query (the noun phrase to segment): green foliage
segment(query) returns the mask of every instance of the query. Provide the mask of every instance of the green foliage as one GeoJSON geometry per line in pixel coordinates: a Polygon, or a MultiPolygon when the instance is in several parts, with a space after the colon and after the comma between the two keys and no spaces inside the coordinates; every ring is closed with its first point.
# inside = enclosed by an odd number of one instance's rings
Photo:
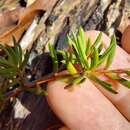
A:
{"type": "Polygon", "coordinates": [[[76,76],[72,81],[70,80],[68,80],[67,84],[68,83],[65,87],[65,89],[67,89],[73,86],[73,85],[77,85],[83,82],[83,80],[84,82],[86,78],[84,76],[78,75],[80,76],[76,76]]]}
{"type": "Polygon", "coordinates": [[[115,94],[117,94],[117,93],[112,87],[112,85],[106,82],[101,80],[95,76],[93,75],[89,75],[89,78],[93,81],[97,83],[109,91],[115,94]]]}
{"type": "Polygon", "coordinates": [[[20,87],[24,87],[24,84],[26,80],[25,71],[25,67],[27,64],[29,57],[29,52],[27,51],[26,50],[25,55],[23,52],[21,47],[16,41],[14,37],[13,36],[14,47],[10,47],[6,45],[1,45],[0,43],[0,47],[1,51],[5,54],[4,55],[0,57],[0,73],[1,79],[4,79],[3,83],[0,84],[0,97],[4,97],[6,92],[7,92],[14,89],[15,88],[20,87]]]}
{"type": "Polygon", "coordinates": [[[79,73],[78,72],[72,63],[72,62],[69,61],[67,64],[67,69],[70,73],[72,75],[79,73]]]}
{"type": "Polygon", "coordinates": [[[4,57],[1,57],[0,60],[0,73],[2,73],[1,77],[2,76],[7,77],[11,79],[15,77],[13,76],[16,76],[20,74],[18,73],[24,71],[23,68],[25,68],[26,65],[28,61],[29,56],[29,52],[27,51],[24,55],[19,44],[14,44],[16,45],[12,48],[6,45],[5,46],[1,45],[0,44],[0,49],[2,49],[5,53],[4,57]],[[10,75],[9,77],[8,73],[12,73],[11,77],[10,75]]]}
{"type": "Polygon", "coordinates": [[[53,63],[53,70],[54,72],[58,72],[58,62],[57,55],[55,49],[53,45],[49,44],[50,55],[52,59],[53,63]]]}
{"type": "MultiPolygon", "coordinates": [[[[67,36],[68,39],[69,49],[67,52],[62,50],[57,51],[52,52],[56,54],[60,52],[60,53],[63,57],[62,63],[66,66],[66,68],[70,74],[73,78],[73,81],[69,76],[68,79],[70,78],[70,82],[68,82],[68,85],[64,88],[68,88],[75,84],[78,84],[82,82],[86,78],[88,78],[96,83],[100,85],[109,91],[115,94],[117,94],[116,90],[112,87],[112,84],[111,84],[106,81],[99,79],[98,76],[104,76],[104,75],[108,78],[113,80],[129,88],[130,88],[130,81],[119,76],[119,75],[118,71],[113,71],[109,70],[109,68],[111,65],[113,61],[116,49],[116,39],[115,35],[112,36],[110,44],[108,48],[106,50],[104,47],[102,40],[102,33],[99,33],[94,43],[92,43],[90,38],[86,39],[85,33],[81,27],[80,27],[77,36],[76,34],[72,32],[72,36],[67,36]],[[104,65],[104,68],[101,72],[100,70],[100,66],[103,65],[104,65]],[[76,66],[78,63],[78,70],[76,66]],[[82,73],[83,77],[81,75],[82,73]]],[[[128,76],[130,75],[130,71],[126,70],[122,70],[122,73],[126,74],[128,76]]],[[[50,51],[51,53],[51,48],[50,51]]]]}
{"type": "Polygon", "coordinates": [[[111,39],[111,43],[109,43],[113,45],[113,48],[112,46],[111,51],[108,57],[107,61],[106,68],[109,68],[113,61],[116,49],[116,37],[113,35],[111,39]]]}
{"type": "Polygon", "coordinates": [[[109,72],[105,74],[107,75],[107,76],[112,79],[119,82],[121,84],[129,88],[130,88],[130,81],[127,80],[123,78],[116,73],[110,72],[109,72]]]}
{"type": "Polygon", "coordinates": [[[29,53],[27,50],[24,54],[23,52],[20,45],[16,42],[15,38],[13,36],[14,47],[12,47],[0,45],[0,49],[4,52],[4,56],[0,56],[0,74],[1,78],[0,89],[0,101],[4,100],[5,98],[5,93],[11,90],[15,90],[15,88],[19,88],[20,92],[22,91],[33,92],[37,94],[43,95],[47,95],[46,91],[41,88],[40,84],[55,80],[58,78],[68,83],[68,85],[64,88],[70,88],[71,86],[79,84],[83,82],[87,78],[94,82],[96,84],[100,85],[107,90],[113,93],[113,94],[117,94],[118,92],[113,88],[112,84],[105,80],[103,80],[99,77],[105,76],[109,79],[114,81],[127,87],[128,88],[130,88],[130,81],[120,75],[121,74],[122,74],[127,77],[130,76],[130,71],[129,69],[125,69],[111,70],[109,68],[111,65],[113,61],[116,49],[116,38],[113,34],[109,47],[105,50],[104,45],[102,41],[102,33],[99,33],[94,43],[92,43],[90,38],[86,39],[85,33],[81,27],[80,27],[77,35],[74,33],[72,33],[72,36],[67,36],[68,40],[69,49],[67,51],[63,50],[58,50],[56,51],[53,45],[49,44],[50,55],[52,59],[53,65],[53,74],[49,77],[34,81],[30,83],[26,83],[26,77],[25,68],[29,58],[29,53]],[[60,64],[61,64],[66,67],[69,73],[70,74],[62,75],[56,77],[55,74],[59,72],[60,64]],[[59,54],[64,58],[60,61],[58,61],[58,57],[59,54]],[[100,69],[101,66],[104,66],[104,68],[100,69]],[[33,87],[38,86],[35,88],[33,87]]]}

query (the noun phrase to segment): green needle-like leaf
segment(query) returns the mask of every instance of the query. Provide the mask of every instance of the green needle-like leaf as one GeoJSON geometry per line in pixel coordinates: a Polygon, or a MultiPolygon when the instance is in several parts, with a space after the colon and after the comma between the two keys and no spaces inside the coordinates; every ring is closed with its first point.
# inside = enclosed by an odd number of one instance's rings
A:
{"type": "MultiPolygon", "coordinates": [[[[98,67],[99,66],[108,58],[108,57],[111,53],[115,47],[115,43],[114,42],[113,43],[111,39],[111,44],[110,45],[107,49],[101,56],[99,59],[98,67]]],[[[114,57],[114,56],[113,55],[113,57],[114,57]]]]}
{"type": "MultiPolygon", "coordinates": [[[[75,52],[75,55],[78,59],[80,64],[81,64],[82,67],[84,67],[86,65],[87,68],[87,64],[85,63],[85,61],[84,61],[84,56],[83,57],[84,50],[82,44],[81,38],[77,36],[76,38],[76,36],[75,33],[72,33],[72,36],[73,36],[73,42],[72,42],[75,51],[74,52],[75,52]]],[[[85,54],[84,54],[85,55],[85,54]]]]}
{"type": "Polygon", "coordinates": [[[117,81],[121,84],[129,88],[130,88],[130,81],[127,80],[121,77],[116,73],[106,73],[107,76],[112,79],[117,81]]]}
{"type": "Polygon", "coordinates": [[[99,45],[101,46],[98,47],[98,53],[100,54],[102,51],[104,46],[103,43],[99,45]]]}
{"type": "Polygon", "coordinates": [[[6,78],[13,78],[16,74],[16,70],[12,68],[7,68],[5,69],[0,69],[0,75],[1,75],[6,78]]]}
{"type": "Polygon", "coordinates": [[[116,39],[115,35],[113,35],[111,40],[111,44],[113,44],[113,48],[112,48],[107,60],[106,67],[106,69],[110,67],[113,61],[115,55],[116,47],[116,39]]]}
{"type": "Polygon", "coordinates": [[[74,49],[78,52],[76,45],[72,39],[67,35],[68,43],[70,48],[74,47],[74,49]]]}
{"type": "Polygon", "coordinates": [[[73,31],[72,34],[72,39],[77,46],[77,41],[78,43],[77,38],[77,37],[75,33],[73,31]]]}
{"type": "Polygon", "coordinates": [[[81,43],[83,50],[84,53],[86,49],[86,38],[85,33],[82,27],[80,27],[79,30],[79,36],[81,39],[81,43]]]}
{"type": "Polygon", "coordinates": [[[9,67],[14,68],[14,64],[13,66],[12,63],[11,63],[4,58],[0,58],[0,66],[9,68],[11,68],[9,67]]]}
{"type": "Polygon", "coordinates": [[[84,54],[85,54],[86,47],[85,49],[84,46],[82,42],[82,40],[80,36],[81,35],[77,36],[78,38],[78,45],[76,46],[78,46],[80,51],[84,54]]]}
{"type": "Polygon", "coordinates": [[[84,50],[84,43],[83,45],[82,40],[79,34],[76,38],[76,36],[73,32],[72,34],[72,41],[71,38],[68,37],[68,41],[70,45],[70,48],[73,44],[75,55],[77,57],[78,57],[79,62],[83,68],[88,68],[88,63],[86,57],[86,51],[85,53],[86,47],[84,50]]]}
{"type": "Polygon", "coordinates": [[[60,54],[63,58],[64,60],[61,61],[62,63],[67,64],[70,59],[72,62],[72,63],[76,63],[76,59],[75,54],[74,56],[71,52],[71,56],[69,52],[61,50],[59,50],[58,49],[57,54],[60,54]]]}
{"type": "Polygon", "coordinates": [[[23,58],[23,52],[21,47],[18,43],[17,45],[18,51],[20,53],[17,53],[19,58],[19,66],[22,62],[23,58]]]}
{"type": "Polygon", "coordinates": [[[83,80],[84,82],[86,78],[82,76],[80,76],[76,78],[73,82],[73,84],[76,84],[77,85],[83,82],[83,80]]]}
{"type": "Polygon", "coordinates": [[[94,44],[91,45],[90,54],[89,54],[90,56],[93,52],[95,47],[96,49],[97,47],[100,43],[102,38],[102,33],[99,33],[99,34],[96,39],[94,43],[94,44]]]}
{"type": "Polygon", "coordinates": [[[82,43],[81,38],[82,37],[78,36],[78,43],[77,43],[79,55],[79,56],[81,60],[81,64],[82,62],[84,66],[87,70],[89,67],[87,59],[85,50],[87,49],[84,49],[82,43]]]}
{"type": "Polygon", "coordinates": [[[69,74],[74,75],[78,73],[76,69],[72,63],[70,62],[68,62],[67,65],[67,70],[71,73],[69,74]]]}
{"type": "Polygon", "coordinates": [[[65,89],[71,88],[73,85],[77,85],[85,81],[86,78],[82,76],[79,76],[74,79],[69,81],[68,85],[65,86],[65,89]]]}
{"type": "Polygon", "coordinates": [[[51,55],[53,63],[53,70],[54,72],[58,72],[58,61],[56,52],[53,45],[49,44],[50,55],[51,55]]]}
{"type": "Polygon", "coordinates": [[[124,73],[126,73],[129,77],[130,75],[130,71],[125,70],[124,73]]]}
{"type": "Polygon", "coordinates": [[[99,57],[98,50],[94,47],[93,55],[92,56],[91,69],[92,69],[96,68],[99,61],[99,57]]]}
{"type": "Polygon", "coordinates": [[[97,47],[100,43],[102,39],[102,32],[100,32],[96,39],[94,43],[94,46],[97,47]]]}
{"type": "Polygon", "coordinates": [[[27,64],[30,54],[29,50],[28,52],[27,50],[24,56],[24,58],[19,68],[24,70],[26,65],[27,65],[27,64]]]}
{"type": "Polygon", "coordinates": [[[130,81],[129,81],[125,79],[120,77],[121,78],[117,79],[118,82],[123,85],[129,88],[130,88],[130,81]]]}
{"type": "Polygon", "coordinates": [[[93,81],[97,83],[109,91],[115,94],[119,93],[117,92],[113,89],[111,84],[108,83],[97,78],[96,76],[92,75],[88,77],[93,81]]]}
{"type": "Polygon", "coordinates": [[[10,63],[14,64],[14,60],[12,55],[10,53],[7,48],[7,46],[4,46],[0,44],[0,49],[4,50],[4,51],[8,57],[8,58],[10,62],[10,63]]]}
{"type": "Polygon", "coordinates": [[[14,50],[13,48],[9,47],[5,48],[8,50],[9,54],[10,54],[9,59],[13,65],[14,64],[17,68],[18,63],[18,59],[17,55],[14,50]]]}
{"type": "Polygon", "coordinates": [[[89,37],[88,39],[86,51],[86,56],[90,56],[89,55],[91,51],[91,45],[92,47],[91,39],[89,37]]]}
{"type": "Polygon", "coordinates": [[[19,65],[21,65],[23,56],[23,54],[21,46],[20,47],[19,42],[18,44],[14,36],[12,37],[14,45],[14,49],[17,59],[19,65]]]}

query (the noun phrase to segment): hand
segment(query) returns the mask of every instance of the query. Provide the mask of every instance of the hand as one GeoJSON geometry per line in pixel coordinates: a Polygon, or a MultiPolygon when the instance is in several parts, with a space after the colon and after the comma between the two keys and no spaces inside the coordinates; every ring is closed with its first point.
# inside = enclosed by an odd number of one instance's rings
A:
{"type": "MultiPolygon", "coordinates": [[[[88,78],[84,83],[80,84],[78,88],[76,85],[73,91],[74,92],[68,92],[70,91],[64,89],[65,83],[61,81],[56,81],[49,83],[48,88],[48,101],[50,105],[53,110],[57,115],[64,123],[67,126],[59,130],[130,130],[130,102],[129,104],[130,98],[130,90],[127,88],[121,85],[116,85],[114,86],[117,90],[119,93],[115,95],[102,88],[101,86],[94,85],[88,78]]],[[[130,57],[124,50],[119,47],[117,47],[116,53],[113,64],[112,63],[111,69],[128,68],[130,68],[130,57]]],[[[89,37],[93,40],[95,40],[96,36],[98,35],[98,31],[88,31],[87,33],[87,37],[89,37]]],[[[103,35],[103,40],[106,44],[106,46],[110,43],[110,39],[104,34],[103,35]]]]}

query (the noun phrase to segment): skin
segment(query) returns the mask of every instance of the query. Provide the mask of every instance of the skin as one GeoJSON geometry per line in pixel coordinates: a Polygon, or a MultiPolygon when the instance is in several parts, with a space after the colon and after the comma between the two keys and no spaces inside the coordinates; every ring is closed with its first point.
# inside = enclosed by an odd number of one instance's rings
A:
{"type": "Polygon", "coordinates": [[[123,34],[121,44],[122,42],[122,46],[130,55],[130,43],[129,45],[130,36],[129,38],[130,32],[130,24],[125,30],[123,34]]]}
{"type": "MultiPolygon", "coordinates": [[[[93,83],[88,79],[86,79],[86,81],[81,84],[77,86],[74,86],[74,88],[73,92],[64,89],[65,83],[61,81],[54,81],[49,83],[47,88],[48,94],[48,101],[52,109],[56,114],[64,123],[67,127],[62,128],[59,130],[130,130],[130,106],[129,102],[130,96],[130,90],[127,88],[121,85],[117,85],[113,86],[117,89],[118,93],[119,94],[115,95],[107,91],[100,86],[93,83]]],[[[112,63],[111,69],[128,68],[129,68],[130,62],[130,58],[128,54],[122,49],[119,47],[117,47],[115,56],[113,64],[112,63]]],[[[99,32],[97,31],[88,31],[86,34],[87,39],[89,37],[94,41],[99,32]]],[[[108,46],[110,42],[110,40],[104,33],[103,35],[103,42],[108,46]]],[[[100,77],[103,78],[105,77],[100,77]]]]}

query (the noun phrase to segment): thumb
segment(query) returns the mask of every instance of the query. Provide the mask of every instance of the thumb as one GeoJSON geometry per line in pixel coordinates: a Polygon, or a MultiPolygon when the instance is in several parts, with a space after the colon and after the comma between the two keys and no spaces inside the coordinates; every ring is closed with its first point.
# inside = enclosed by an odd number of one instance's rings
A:
{"type": "Polygon", "coordinates": [[[60,81],[55,81],[48,84],[47,93],[48,91],[48,101],[52,109],[56,114],[64,123],[70,130],[111,130],[119,129],[118,130],[126,129],[130,129],[129,123],[112,104],[93,84],[87,79],[83,83],[78,86],[75,86],[73,92],[63,89],[66,85],[64,82],[60,81]]]}

